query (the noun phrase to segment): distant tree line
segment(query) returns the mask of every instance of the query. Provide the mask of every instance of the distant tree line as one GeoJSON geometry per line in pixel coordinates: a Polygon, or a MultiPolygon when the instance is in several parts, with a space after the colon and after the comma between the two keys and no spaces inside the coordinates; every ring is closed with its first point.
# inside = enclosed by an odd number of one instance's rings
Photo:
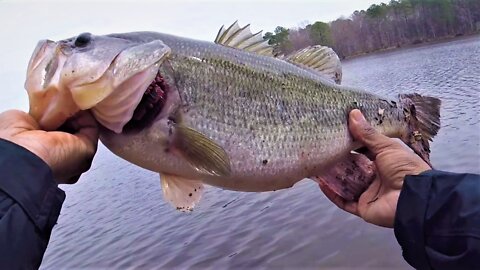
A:
{"type": "Polygon", "coordinates": [[[273,32],[267,32],[264,36],[274,47],[275,54],[286,54],[313,45],[321,44],[332,47],[341,58],[353,56],[380,50],[433,41],[444,38],[459,36],[480,32],[480,0],[392,0],[387,4],[373,4],[366,10],[356,11],[348,18],[340,18],[330,23],[318,22],[301,27],[292,29],[279,26],[273,32]]]}

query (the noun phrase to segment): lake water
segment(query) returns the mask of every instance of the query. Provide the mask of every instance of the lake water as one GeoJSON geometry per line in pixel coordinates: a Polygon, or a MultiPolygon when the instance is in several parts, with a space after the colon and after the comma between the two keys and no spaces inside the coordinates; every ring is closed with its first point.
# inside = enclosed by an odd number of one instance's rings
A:
{"type": "MultiPolygon", "coordinates": [[[[42,265],[44,269],[95,268],[253,268],[369,268],[408,269],[391,229],[380,228],[365,223],[357,217],[345,213],[333,206],[312,181],[303,181],[288,190],[264,193],[243,193],[226,191],[211,187],[206,190],[203,200],[193,213],[186,214],[175,211],[162,199],[158,174],[144,170],[128,163],[113,155],[101,146],[91,169],[75,186],[64,186],[67,196],[58,224],[55,228],[42,265]]],[[[480,36],[450,42],[372,55],[344,62],[344,84],[362,87],[371,91],[387,95],[415,92],[442,98],[442,127],[432,146],[432,163],[438,169],[460,172],[480,172],[480,36]]]]}

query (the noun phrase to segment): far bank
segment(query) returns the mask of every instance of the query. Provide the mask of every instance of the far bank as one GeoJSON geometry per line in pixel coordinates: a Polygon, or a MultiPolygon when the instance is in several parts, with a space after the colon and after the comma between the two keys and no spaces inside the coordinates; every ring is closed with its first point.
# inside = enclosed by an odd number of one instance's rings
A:
{"type": "Polygon", "coordinates": [[[480,39],[480,32],[468,35],[456,36],[446,37],[434,40],[426,41],[418,43],[399,46],[391,47],[363,53],[343,58],[341,62],[347,62],[351,60],[371,55],[379,55],[396,51],[411,49],[415,49],[440,44],[456,41],[475,39],[480,39]]]}

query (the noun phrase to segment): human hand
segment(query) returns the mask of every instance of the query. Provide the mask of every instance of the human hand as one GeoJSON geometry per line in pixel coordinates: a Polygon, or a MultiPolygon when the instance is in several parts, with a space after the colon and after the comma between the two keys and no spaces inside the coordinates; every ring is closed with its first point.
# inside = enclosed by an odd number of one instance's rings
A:
{"type": "Polygon", "coordinates": [[[97,148],[98,140],[98,125],[89,112],[85,111],[80,113],[65,123],[68,128],[74,134],[58,131],[48,131],[39,130],[39,125],[30,115],[22,111],[10,110],[0,114],[0,138],[10,141],[25,148],[42,159],[52,170],[54,177],[58,184],[72,184],[78,181],[81,174],[89,169],[97,148]]]}
{"type": "Polygon", "coordinates": [[[356,215],[362,218],[367,222],[384,227],[393,227],[398,199],[406,175],[417,175],[432,168],[410,149],[399,140],[390,138],[383,135],[376,131],[365,119],[360,111],[356,109],[350,112],[349,118],[349,128],[352,136],[369,150],[368,157],[374,161],[376,169],[376,177],[367,190],[362,194],[357,202],[353,202],[347,201],[335,193],[326,186],[321,184],[320,188],[329,199],[340,208],[348,212],[356,215]]]}

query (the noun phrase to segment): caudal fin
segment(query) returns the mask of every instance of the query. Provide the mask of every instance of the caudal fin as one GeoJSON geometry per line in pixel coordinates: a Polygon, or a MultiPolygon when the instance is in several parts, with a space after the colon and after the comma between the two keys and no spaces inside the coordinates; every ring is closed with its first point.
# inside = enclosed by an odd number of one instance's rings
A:
{"type": "Polygon", "coordinates": [[[437,98],[433,97],[426,96],[422,96],[418,94],[406,94],[400,95],[400,99],[409,100],[411,104],[410,109],[412,116],[416,119],[418,123],[418,127],[423,136],[430,140],[437,134],[440,128],[440,112],[441,100],[437,98]]]}
{"type": "Polygon", "coordinates": [[[429,156],[430,150],[429,143],[438,132],[440,128],[440,112],[441,100],[434,97],[424,96],[417,94],[399,94],[400,101],[404,110],[406,118],[408,122],[408,128],[409,130],[405,142],[419,155],[427,162],[430,164],[429,156]]]}

